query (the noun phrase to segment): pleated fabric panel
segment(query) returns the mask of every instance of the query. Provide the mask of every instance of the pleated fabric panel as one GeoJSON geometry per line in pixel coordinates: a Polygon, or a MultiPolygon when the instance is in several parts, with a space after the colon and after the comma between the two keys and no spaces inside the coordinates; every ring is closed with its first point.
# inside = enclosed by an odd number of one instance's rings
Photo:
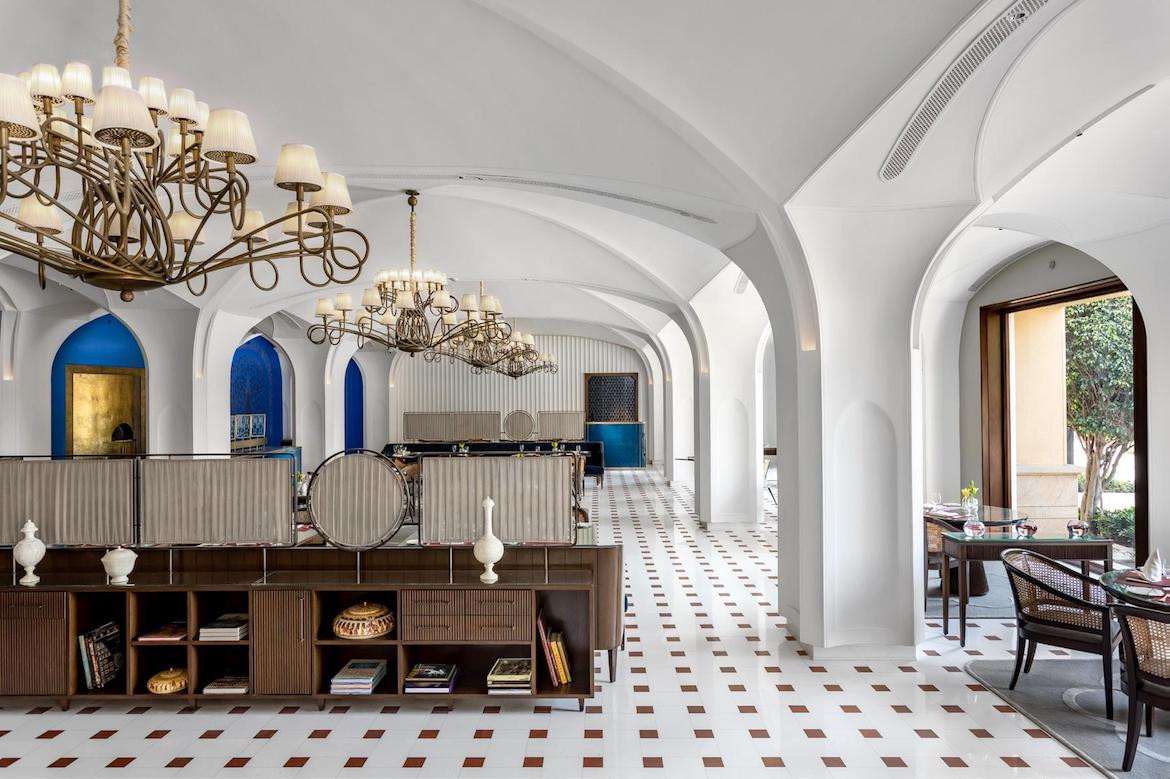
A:
{"type": "MultiPolygon", "coordinates": [[[[540,412],[575,412],[584,410],[584,373],[631,372],[639,374],[640,399],[642,419],[648,418],[647,397],[651,394],[642,361],[632,349],[592,338],[556,335],[537,335],[540,350],[555,354],[560,366],[557,374],[535,374],[516,379],[496,374],[476,375],[463,364],[428,363],[422,360],[397,360],[392,375],[390,441],[460,439],[442,428],[428,431],[428,435],[415,435],[407,415],[413,412],[431,412],[440,413],[485,411],[500,412],[501,418],[514,409],[525,410],[540,422],[540,412]]],[[[554,435],[539,425],[534,437],[544,440],[556,438],[567,440],[581,435],[554,435]]]]}
{"type": "Polygon", "coordinates": [[[329,460],[318,469],[310,487],[309,501],[313,515],[320,527],[333,541],[346,546],[362,547],[374,545],[400,527],[405,517],[405,495],[403,477],[383,457],[366,454],[351,454],[329,460]]]}
{"type": "Polygon", "coordinates": [[[38,525],[40,538],[47,544],[77,545],[81,544],[114,545],[134,543],[133,474],[134,463],[129,460],[79,460],[59,461],[37,460],[0,461],[0,516],[6,524],[3,536],[7,543],[15,543],[21,536],[19,529],[28,518],[38,525]]]}
{"type": "Polygon", "coordinates": [[[292,483],[287,459],[235,458],[230,459],[177,460],[145,459],[140,464],[140,484],[141,538],[143,544],[227,543],[256,544],[290,543],[294,519],[292,483]]]}
{"type": "Polygon", "coordinates": [[[423,457],[423,497],[420,536],[423,544],[471,544],[483,534],[484,524],[482,502],[487,496],[494,500],[493,526],[494,534],[506,543],[573,543],[572,494],[572,457],[544,456],[519,457],[423,457]]]}

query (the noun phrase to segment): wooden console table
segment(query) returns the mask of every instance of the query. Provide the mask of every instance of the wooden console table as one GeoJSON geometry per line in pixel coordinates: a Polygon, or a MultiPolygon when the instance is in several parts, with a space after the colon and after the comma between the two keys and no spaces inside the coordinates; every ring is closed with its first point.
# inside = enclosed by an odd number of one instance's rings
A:
{"type": "MultiPolygon", "coordinates": [[[[1070,538],[1066,537],[1046,538],[1037,537],[1027,538],[1016,537],[1014,532],[991,532],[980,538],[969,537],[961,532],[942,532],[944,564],[944,572],[949,568],[948,557],[958,560],[959,638],[960,646],[965,646],[966,630],[966,609],[968,597],[968,565],[975,561],[999,561],[1000,554],[1007,549],[1024,549],[1034,551],[1059,561],[1080,561],[1083,574],[1089,575],[1089,562],[1103,560],[1105,572],[1112,569],[1112,539],[1098,537],[1070,538]]],[[[943,575],[942,581],[943,635],[949,635],[949,576],[943,575]]]]}
{"type": "Polygon", "coordinates": [[[148,569],[130,574],[130,586],[110,586],[96,563],[99,550],[56,550],[58,571],[51,564],[37,587],[0,586],[0,696],[53,698],[66,708],[74,700],[178,698],[193,706],[210,699],[292,697],[314,700],[320,708],[342,698],[454,700],[489,696],[486,675],[497,658],[530,658],[533,672],[528,698],[577,700],[579,711],[594,693],[595,616],[599,591],[587,548],[560,550],[560,566],[501,569],[496,585],[481,585],[477,571],[450,567],[448,550],[415,550],[409,555],[363,552],[367,560],[354,569],[324,567],[348,558],[336,550],[278,550],[267,558],[278,563],[299,562],[306,567],[231,570],[256,556],[257,549],[182,550],[185,563],[218,561],[221,570],[149,569],[167,550],[143,550],[148,569]],[[102,690],[86,690],[77,637],[109,620],[121,625],[125,663],[121,674],[102,690]],[[332,634],[332,618],[347,606],[364,601],[384,604],[393,611],[396,625],[390,636],[368,640],[341,640],[332,634]],[[350,659],[386,659],[388,673],[370,696],[331,696],[330,680],[350,659]],[[458,664],[459,676],[451,694],[407,694],[403,682],[414,663],[458,664]],[[563,631],[573,681],[554,687],[534,623],[540,613],[547,631],[563,631]],[[198,641],[199,627],[225,613],[248,614],[249,636],[239,641],[198,641]],[[148,693],[145,683],[154,673],[169,667],[188,669],[188,690],[168,697],[148,693]],[[140,634],[177,620],[187,621],[188,635],[182,642],[142,642],[140,634]],[[250,681],[247,695],[206,695],[202,687],[222,676],[246,676],[250,681]],[[423,567],[400,567],[413,560],[423,567]]]}

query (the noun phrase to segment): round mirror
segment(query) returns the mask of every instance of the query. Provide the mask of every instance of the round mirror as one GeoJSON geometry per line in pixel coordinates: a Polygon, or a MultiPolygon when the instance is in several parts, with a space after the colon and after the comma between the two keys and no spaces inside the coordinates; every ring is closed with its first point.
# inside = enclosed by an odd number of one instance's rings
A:
{"type": "Polygon", "coordinates": [[[512,440],[519,441],[529,440],[533,433],[536,426],[532,416],[525,410],[514,410],[505,417],[503,428],[505,435],[512,440]]]}
{"type": "Polygon", "coordinates": [[[368,450],[352,450],[338,453],[325,460],[312,475],[308,491],[308,509],[313,526],[327,542],[339,548],[357,550],[374,548],[382,545],[400,529],[405,519],[408,505],[406,481],[401,471],[386,457],[368,450]]]}

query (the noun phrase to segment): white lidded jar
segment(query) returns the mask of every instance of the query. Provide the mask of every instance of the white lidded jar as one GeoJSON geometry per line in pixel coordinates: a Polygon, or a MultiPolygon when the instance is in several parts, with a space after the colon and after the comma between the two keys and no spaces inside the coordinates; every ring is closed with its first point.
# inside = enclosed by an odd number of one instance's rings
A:
{"type": "Polygon", "coordinates": [[[25,575],[18,581],[21,585],[29,587],[35,586],[41,579],[34,572],[35,567],[44,557],[46,548],[44,542],[35,535],[39,529],[29,518],[21,528],[23,536],[13,547],[13,555],[17,564],[25,570],[25,575]]]}

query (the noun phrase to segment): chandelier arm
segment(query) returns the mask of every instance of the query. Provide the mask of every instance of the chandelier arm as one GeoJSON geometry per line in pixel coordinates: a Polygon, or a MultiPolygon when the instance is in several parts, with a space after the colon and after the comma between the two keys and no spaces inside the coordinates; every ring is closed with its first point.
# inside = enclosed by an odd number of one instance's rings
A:
{"type": "Polygon", "coordinates": [[[279,282],[279,271],[275,264],[270,260],[265,259],[253,261],[248,263],[249,275],[254,285],[261,291],[273,291],[279,282]],[[255,268],[258,263],[264,263],[270,268],[273,274],[273,279],[271,284],[266,286],[257,279],[255,268]]]}

